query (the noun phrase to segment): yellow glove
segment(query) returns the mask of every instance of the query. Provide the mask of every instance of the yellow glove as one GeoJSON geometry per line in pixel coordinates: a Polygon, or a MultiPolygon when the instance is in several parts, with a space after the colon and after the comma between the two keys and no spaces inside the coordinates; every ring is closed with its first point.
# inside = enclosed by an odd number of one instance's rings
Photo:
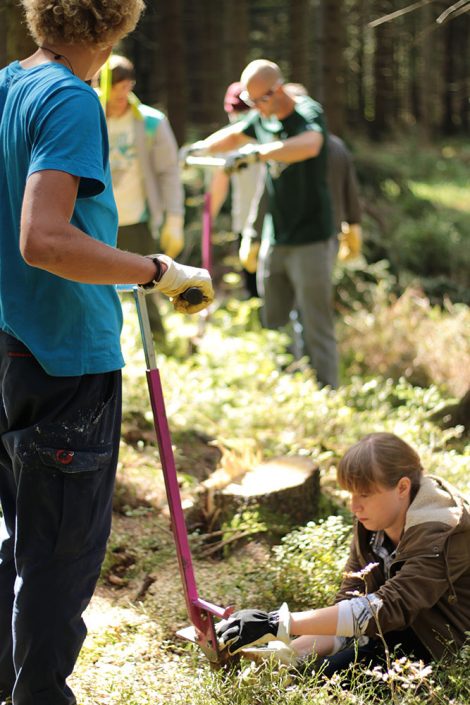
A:
{"type": "Polygon", "coordinates": [[[350,224],[344,223],[342,227],[342,231],[339,235],[339,243],[340,241],[338,256],[340,261],[348,261],[356,258],[361,254],[362,236],[362,232],[360,224],[350,224]]]}
{"type": "Polygon", "coordinates": [[[250,273],[255,273],[257,269],[257,262],[260,245],[259,241],[255,240],[246,235],[242,237],[239,250],[239,258],[244,269],[250,273]]]}
{"type": "Polygon", "coordinates": [[[184,231],[183,227],[184,219],[182,215],[168,214],[161,230],[160,237],[160,244],[161,248],[166,255],[172,258],[177,257],[183,249],[184,245],[184,231]]]}
{"type": "Polygon", "coordinates": [[[164,294],[170,298],[176,311],[184,313],[196,313],[208,307],[214,298],[214,292],[210,275],[207,270],[180,264],[174,261],[169,256],[159,254],[157,255],[148,255],[152,258],[157,258],[167,265],[167,269],[159,281],[152,290],[157,290],[164,294]],[[203,296],[203,301],[199,304],[192,304],[180,296],[191,287],[199,288],[203,296]]]}

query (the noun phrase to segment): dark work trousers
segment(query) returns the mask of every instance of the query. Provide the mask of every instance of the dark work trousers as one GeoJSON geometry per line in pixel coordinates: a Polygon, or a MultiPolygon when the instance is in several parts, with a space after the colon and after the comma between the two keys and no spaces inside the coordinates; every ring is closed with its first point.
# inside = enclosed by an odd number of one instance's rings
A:
{"type": "Polygon", "coordinates": [[[91,599],[99,574],[110,529],[113,492],[119,442],[121,414],[121,371],[76,377],[50,377],[21,343],[0,331],[0,499],[3,515],[0,525],[0,701],[12,695],[14,705],[72,705],[76,701],[65,681],[72,671],[86,634],[86,629],[81,615],[91,599]]]}
{"type": "MultiPolygon", "coordinates": [[[[385,668],[385,652],[383,642],[379,639],[371,639],[367,645],[356,648],[352,647],[340,651],[332,656],[326,657],[323,661],[322,673],[329,678],[339,671],[343,671],[356,662],[373,667],[379,665],[385,668]]],[[[385,640],[392,656],[397,657],[405,656],[416,659],[421,659],[425,663],[429,663],[432,658],[429,652],[410,628],[400,631],[385,633],[385,640]]],[[[344,681],[348,681],[347,673],[344,681]]]]}
{"type": "Polygon", "coordinates": [[[309,243],[302,245],[271,245],[267,239],[262,242],[259,255],[257,279],[259,292],[263,300],[263,324],[268,328],[279,328],[289,323],[290,313],[294,308],[299,311],[306,351],[315,370],[320,386],[329,385],[333,388],[338,387],[338,356],[335,331],[332,278],[332,274],[337,252],[337,238],[330,238],[329,240],[309,243]]]}

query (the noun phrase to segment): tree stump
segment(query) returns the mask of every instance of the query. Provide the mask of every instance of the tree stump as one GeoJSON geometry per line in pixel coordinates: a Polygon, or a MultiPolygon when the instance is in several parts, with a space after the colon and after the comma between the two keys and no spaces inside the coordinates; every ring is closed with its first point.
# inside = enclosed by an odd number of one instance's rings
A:
{"type": "Polygon", "coordinates": [[[207,515],[217,515],[217,524],[220,524],[234,514],[254,506],[265,509],[273,514],[288,518],[294,523],[301,524],[313,519],[317,515],[320,492],[320,472],[311,459],[301,456],[283,456],[256,465],[237,477],[223,479],[224,474],[217,471],[203,483],[204,495],[201,499],[205,504],[204,511],[207,515]]]}

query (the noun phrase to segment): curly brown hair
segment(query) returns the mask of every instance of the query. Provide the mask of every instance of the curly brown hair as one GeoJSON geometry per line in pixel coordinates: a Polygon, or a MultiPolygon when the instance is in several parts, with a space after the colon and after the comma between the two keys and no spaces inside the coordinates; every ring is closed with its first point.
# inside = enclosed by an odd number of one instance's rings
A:
{"type": "Polygon", "coordinates": [[[20,0],[25,11],[28,28],[35,41],[40,45],[46,42],[51,43],[64,43],[73,45],[94,46],[101,48],[112,45],[134,29],[145,7],[144,0],[20,0]]]}

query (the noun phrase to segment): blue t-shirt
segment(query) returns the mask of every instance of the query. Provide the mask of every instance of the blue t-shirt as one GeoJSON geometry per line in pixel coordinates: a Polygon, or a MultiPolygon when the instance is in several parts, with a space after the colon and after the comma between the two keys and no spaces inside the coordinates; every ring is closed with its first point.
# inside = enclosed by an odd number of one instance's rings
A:
{"type": "Polygon", "coordinates": [[[105,118],[95,91],[60,64],[48,63],[26,70],[15,61],[0,72],[0,328],[24,343],[48,373],[54,376],[73,376],[117,370],[124,365],[120,345],[122,311],[115,287],[74,282],[26,264],[19,250],[20,217],[26,180],[31,174],[44,170],[58,170],[80,177],[79,191],[71,222],[90,236],[115,247],[117,234],[117,212],[113,196],[108,158],[108,142],[105,118]]]}

